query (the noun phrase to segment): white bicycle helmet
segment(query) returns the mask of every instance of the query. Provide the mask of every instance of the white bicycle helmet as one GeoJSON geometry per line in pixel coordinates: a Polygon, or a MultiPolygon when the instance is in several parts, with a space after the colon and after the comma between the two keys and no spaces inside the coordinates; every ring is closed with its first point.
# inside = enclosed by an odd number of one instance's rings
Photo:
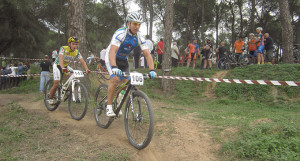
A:
{"type": "Polygon", "coordinates": [[[133,22],[142,23],[143,21],[143,19],[141,15],[136,12],[131,12],[133,13],[129,13],[126,18],[126,21],[129,22],[133,22]]]}
{"type": "Polygon", "coordinates": [[[250,33],[249,36],[255,36],[254,33],[250,33]]]}
{"type": "Polygon", "coordinates": [[[258,30],[262,31],[264,29],[261,27],[257,27],[256,30],[258,30]]]}

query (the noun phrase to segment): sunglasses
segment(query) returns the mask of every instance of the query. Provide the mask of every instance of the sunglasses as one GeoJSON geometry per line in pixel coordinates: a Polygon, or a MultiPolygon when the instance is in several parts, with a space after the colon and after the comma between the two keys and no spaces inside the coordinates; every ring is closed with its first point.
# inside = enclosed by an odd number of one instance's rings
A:
{"type": "Polygon", "coordinates": [[[135,22],[131,22],[132,25],[137,26],[141,26],[141,23],[135,22]]]}

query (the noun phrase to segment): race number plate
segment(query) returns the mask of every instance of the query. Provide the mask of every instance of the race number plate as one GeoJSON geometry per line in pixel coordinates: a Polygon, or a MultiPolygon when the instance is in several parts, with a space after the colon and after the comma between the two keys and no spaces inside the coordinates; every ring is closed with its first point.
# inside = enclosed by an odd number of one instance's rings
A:
{"type": "Polygon", "coordinates": [[[82,71],[78,70],[73,70],[73,72],[74,76],[78,78],[79,77],[84,77],[84,75],[82,71]]]}
{"type": "Polygon", "coordinates": [[[139,73],[130,73],[131,80],[131,84],[134,85],[143,85],[144,81],[144,79],[143,74],[139,73]]]}

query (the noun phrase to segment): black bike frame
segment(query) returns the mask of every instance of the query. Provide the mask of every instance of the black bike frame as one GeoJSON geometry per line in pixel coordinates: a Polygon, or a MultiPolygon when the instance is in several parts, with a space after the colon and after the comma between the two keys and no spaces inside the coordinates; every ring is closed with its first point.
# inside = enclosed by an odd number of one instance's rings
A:
{"type": "MultiPolygon", "coordinates": [[[[116,90],[119,91],[117,90],[124,87],[120,87],[123,86],[125,86],[123,85],[127,86],[126,91],[122,100],[121,101],[121,102],[117,108],[115,112],[117,115],[121,109],[121,108],[123,105],[130,91],[134,89],[136,87],[132,85],[131,84],[129,79],[127,82],[122,85],[116,90]]],[[[117,98],[118,97],[114,98],[117,99],[117,98]]]]}

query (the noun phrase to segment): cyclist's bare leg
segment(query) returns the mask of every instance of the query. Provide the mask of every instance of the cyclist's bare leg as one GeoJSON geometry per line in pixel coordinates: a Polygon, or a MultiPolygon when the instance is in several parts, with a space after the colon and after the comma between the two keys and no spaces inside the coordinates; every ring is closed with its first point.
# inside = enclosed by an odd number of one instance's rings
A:
{"type": "Polygon", "coordinates": [[[195,69],[195,59],[193,59],[193,69],[195,69]]]}
{"type": "Polygon", "coordinates": [[[261,59],[260,55],[262,54],[258,53],[257,52],[258,64],[262,63],[261,62],[261,59]]]}
{"type": "Polygon", "coordinates": [[[189,67],[190,66],[191,58],[188,58],[187,67],[189,67]]]}
{"type": "Polygon", "coordinates": [[[211,70],[212,66],[212,60],[208,60],[209,67],[211,70]]]}
{"type": "Polygon", "coordinates": [[[120,77],[116,77],[118,76],[114,77],[110,80],[108,87],[108,92],[107,101],[107,105],[112,105],[113,99],[113,98],[115,94],[116,89],[119,84],[120,83],[124,83],[128,80],[126,79],[122,79],[124,80],[120,81],[120,77]]]}
{"type": "Polygon", "coordinates": [[[264,64],[264,56],[261,52],[260,56],[261,54],[261,63],[264,64]]]}
{"type": "Polygon", "coordinates": [[[207,60],[204,60],[203,70],[204,69],[206,69],[207,65],[207,60]]]}
{"type": "Polygon", "coordinates": [[[58,87],[60,83],[60,80],[54,80],[54,82],[52,88],[50,89],[50,93],[49,98],[52,99],[56,90],[58,87]]]}

